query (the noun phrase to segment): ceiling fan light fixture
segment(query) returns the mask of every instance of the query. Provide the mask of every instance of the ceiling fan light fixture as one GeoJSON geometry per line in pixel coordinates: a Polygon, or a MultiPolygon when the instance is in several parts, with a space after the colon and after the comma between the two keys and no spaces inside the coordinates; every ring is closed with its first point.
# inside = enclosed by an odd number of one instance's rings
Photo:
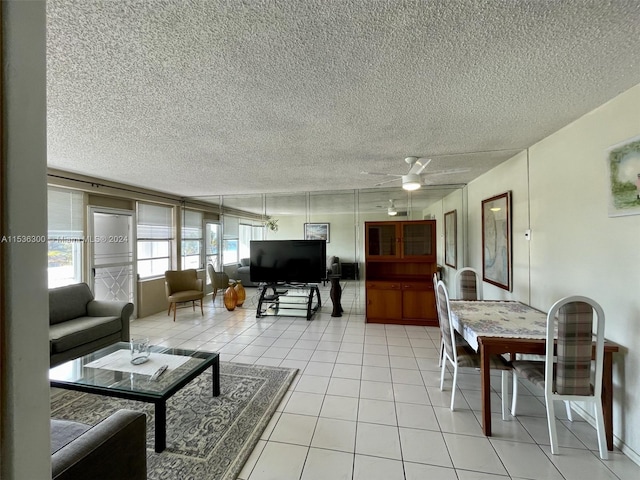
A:
{"type": "Polygon", "coordinates": [[[398,213],[395,207],[394,200],[390,199],[389,201],[390,205],[387,210],[388,215],[390,216],[394,216],[398,213]]]}
{"type": "Polygon", "coordinates": [[[419,189],[421,185],[421,180],[419,175],[415,174],[402,175],[402,188],[409,191],[413,191],[419,189]]]}

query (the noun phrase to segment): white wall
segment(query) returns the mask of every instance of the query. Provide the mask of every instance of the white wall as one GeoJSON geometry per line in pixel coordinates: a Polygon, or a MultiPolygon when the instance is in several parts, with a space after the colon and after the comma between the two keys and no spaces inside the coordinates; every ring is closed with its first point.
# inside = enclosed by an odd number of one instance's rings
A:
{"type": "Polygon", "coordinates": [[[640,411],[637,400],[640,393],[640,256],[640,216],[608,217],[608,174],[605,161],[607,148],[640,134],[640,84],[570,125],[530,148],[531,222],[531,304],[545,309],[560,297],[578,293],[592,297],[602,305],[606,315],[606,337],[622,345],[622,352],[614,361],[614,434],[633,452],[626,452],[640,463],[640,429],[640,411]]]}
{"type": "MultiPolygon", "coordinates": [[[[2,461],[0,477],[7,480],[44,479],[51,477],[49,420],[50,412],[48,374],[49,361],[48,330],[47,243],[8,243],[4,244],[3,270],[4,318],[2,345],[2,366],[1,417],[2,439],[0,450],[2,461]]],[[[5,176],[2,180],[3,196],[2,205],[5,222],[2,236],[46,236],[47,193],[46,182],[46,115],[45,2],[10,1],[2,2],[3,32],[3,85],[4,93],[3,120],[5,176]]]]}
{"type": "MultiPolygon", "coordinates": [[[[468,185],[468,206],[466,210],[468,261],[458,266],[472,266],[482,271],[481,200],[512,190],[513,246],[513,290],[509,292],[484,283],[484,296],[488,299],[512,299],[522,301],[545,311],[558,299],[571,294],[589,295],[601,304],[606,314],[606,337],[622,346],[621,353],[614,357],[614,442],[640,464],[640,431],[632,426],[640,425],[640,410],[636,406],[640,394],[640,216],[608,217],[608,175],[605,161],[607,148],[640,134],[640,85],[638,85],[497,167],[468,185]],[[523,234],[528,227],[532,232],[531,240],[527,241],[523,234]]],[[[442,212],[436,219],[442,224],[442,214],[452,208],[433,207],[442,212]]],[[[442,204],[449,205],[449,197],[442,204]]]]}

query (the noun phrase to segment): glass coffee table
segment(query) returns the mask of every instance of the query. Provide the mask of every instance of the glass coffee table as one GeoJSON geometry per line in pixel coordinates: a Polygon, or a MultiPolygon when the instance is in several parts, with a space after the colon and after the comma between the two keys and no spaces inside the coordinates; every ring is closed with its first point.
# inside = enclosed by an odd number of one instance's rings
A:
{"type": "Polygon", "coordinates": [[[50,386],[59,388],[150,403],[154,403],[155,413],[155,452],[162,452],[166,447],[166,402],[174,394],[209,367],[212,367],[212,396],[220,396],[220,370],[218,353],[157,346],[152,346],[148,361],[140,365],[131,364],[130,343],[120,342],[49,369],[50,386]],[[152,380],[151,376],[163,365],[169,366],[157,379],[152,380]]]}

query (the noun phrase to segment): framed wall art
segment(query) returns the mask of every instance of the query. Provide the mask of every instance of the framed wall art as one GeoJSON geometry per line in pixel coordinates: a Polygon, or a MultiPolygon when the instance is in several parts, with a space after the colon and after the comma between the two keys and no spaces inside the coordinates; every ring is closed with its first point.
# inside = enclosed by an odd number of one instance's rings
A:
{"type": "Polygon", "coordinates": [[[610,217],[627,215],[640,214],[640,135],[612,147],[607,150],[606,160],[609,177],[609,205],[608,212],[610,217]]]}
{"type": "Polygon", "coordinates": [[[509,191],[482,201],[482,240],[483,280],[511,292],[511,274],[512,270],[511,247],[511,192],[509,191]]]}
{"type": "Polygon", "coordinates": [[[444,214],[444,231],[445,253],[445,264],[453,269],[457,268],[457,212],[455,209],[444,214]]]}
{"type": "Polygon", "coordinates": [[[329,232],[329,223],[304,223],[304,240],[325,240],[328,244],[330,240],[329,232]]]}

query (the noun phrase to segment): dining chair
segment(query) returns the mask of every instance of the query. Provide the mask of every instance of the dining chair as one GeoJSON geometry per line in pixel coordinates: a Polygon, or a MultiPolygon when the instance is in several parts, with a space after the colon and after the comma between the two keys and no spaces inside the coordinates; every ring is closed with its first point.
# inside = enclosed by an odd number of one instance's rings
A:
{"type": "Polygon", "coordinates": [[[195,301],[199,299],[202,316],[203,314],[204,283],[202,279],[197,278],[197,273],[195,269],[188,269],[186,270],[169,270],[165,272],[165,289],[169,305],[168,315],[173,311],[173,320],[175,323],[177,304],[191,301],[195,312],[195,301]]]}
{"type": "Polygon", "coordinates": [[[546,352],[544,361],[530,360],[514,360],[512,364],[514,369],[512,413],[516,415],[517,389],[518,376],[528,379],[535,385],[541,387],[544,391],[552,455],[558,453],[558,447],[554,400],[564,401],[570,414],[569,401],[577,401],[593,404],[594,408],[600,457],[606,460],[608,456],[604,426],[604,416],[601,398],[604,355],[604,333],[605,317],[601,306],[591,298],[580,296],[570,296],[559,300],[550,309],[547,315],[546,352]],[[596,325],[595,374],[592,381],[592,362],[594,321],[596,325]],[[557,324],[557,339],[554,353],[554,342],[557,324]]]}
{"type": "MultiPolygon", "coordinates": [[[[458,371],[459,367],[479,369],[481,365],[480,355],[461,337],[456,334],[451,317],[448,292],[446,286],[442,281],[438,281],[436,288],[436,303],[438,316],[442,337],[444,341],[444,347],[441,370],[440,388],[442,392],[444,385],[444,378],[447,362],[451,364],[453,368],[452,392],[450,409],[454,411],[454,405],[458,371]]],[[[506,420],[508,385],[508,375],[512,368],[510,362],[500,355],[491,355],[490,360],[490,368],[502,370],[501,386],[502,408],[502,419],[506,420]]]]}
{"type": "Polygon", "coordinates": [[[454,284],[456,287],[456,298],[462,300],[482,300],[482,282],[479,273],[474,268],[468,267],[458,269],[454,277],[454,284]]]}
{"type": "Polygon", "coordinates": [[[214,267],[210,262],[207,266],[207,270],[209,278],[211,282],[212,290],[212,300],[214,303],[217,295],[218,290],[225,290],[229,285],[229,277],[227,273],[223,272],[216,272],[214,267]]]}

